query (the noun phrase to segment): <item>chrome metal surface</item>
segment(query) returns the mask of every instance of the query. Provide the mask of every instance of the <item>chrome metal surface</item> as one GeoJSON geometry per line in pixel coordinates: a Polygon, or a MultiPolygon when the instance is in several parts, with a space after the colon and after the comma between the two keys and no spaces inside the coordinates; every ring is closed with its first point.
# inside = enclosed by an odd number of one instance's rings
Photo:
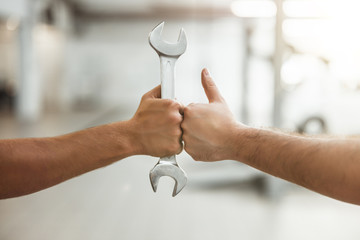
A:
{"type": "MultiPolygon", "coordinates": [[[[177,43],[169,43],[162,40],[161,35],[163,29],[164,21],[154,28],[154,30],[149,35],[149,42],[153,49],[158,53],[160,60],[160,67],[161,71],[160,75],[161,81],[161,95],[162,99],[175,99],[175,65],[178,58],[185,52],[187,44],[186,35],[183,29],[181,29],[177,43]]],[[[161,158],[159,161],[150,172],[150,181],[154,192],[156,192],[159,180],[163,176],[169,176],[175,180],[175,184],[173,192],[173,196],[176,196],[184,187],[186,185],[187,179],[186,173],[178,166],[175,155],[161,158]]]]}

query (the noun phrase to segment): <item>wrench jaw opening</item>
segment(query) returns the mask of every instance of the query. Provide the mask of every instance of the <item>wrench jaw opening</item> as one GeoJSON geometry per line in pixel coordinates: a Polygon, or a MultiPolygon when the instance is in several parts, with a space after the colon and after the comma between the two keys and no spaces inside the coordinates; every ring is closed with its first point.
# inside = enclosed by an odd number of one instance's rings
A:
{"type": "Polygon", "coordinates": [[[154,193],[155,191],[156,193],[159,180],[162,176],[166,176],[170,177],[174,179],[175,183],[172,196],[175,197],[185,186],[187,182],[187,176],[185,172],[176,164],[176,165],[169,163],[161,163],[163,164],[158,164],[151,170],[149,176],[150,176],[150,180],[154,193]]]}
{"type": "Polygon", "coordinates": [[[150,32],[149,37],[149,42],[151,46],[159,55],[163,55],[171,57],[178,57],[183,54],[186,50],[187,46],[187,40],[185,32],[183,28],[181,30],[178,39],[179,40],[175,43],[170,43],[166,41],[162,40],[161,35],[163,30],[164,24],[164,22],[162,22],[158,25],[150,32]]]}
{"type": "Polygon", "coordinates": [[[186,31],[182,28],[181,28],[180,33],[178,39],[178,43],[182,43],[180,44],[185,45],[185,49],[183,50],[184,52],[180,54],[183,54],[185,52],[187,45],[187,40],[185,32],[186,31]]]}

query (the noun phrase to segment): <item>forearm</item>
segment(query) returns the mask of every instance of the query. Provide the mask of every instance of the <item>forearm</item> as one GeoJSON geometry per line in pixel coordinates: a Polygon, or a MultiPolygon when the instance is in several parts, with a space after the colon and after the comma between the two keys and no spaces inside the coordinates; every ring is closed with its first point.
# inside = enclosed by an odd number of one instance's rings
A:
{"type": "Polygon", "coordinates": [[[105,166],[115,161],[126,157],[135,154],[137,150],[132,142],[132,136],[129,132],[128,122],[121,122],[92,128],[61,136],[49,138],[40,138],[22,139],[4,140],[0,141],[0,198],[5,198],[18,196],[38,191],[97,168],[105,166]]]}
{"type": "Polygon", "coordinates": [[[183,106],[177,102],[169,99],[159,99],[161,95],[161,86],[159,85],[142,96],[139,107],[131,120],[104,125],[57,137],[8,140],[0,140],[0,199],[18,196],[38,191],[92,170],[102,167],[129,156],[141,154],[162,157],[178,154],[182,151],[182,144],[180,140],[182,133],[180,126],[182,119],[183,106]]]}
{"type": "Polygon", "coordinates": [[[341,200],[357,204],[360,204],[360,143],[359,139],[353,138],[332,139],[328,138],[315,138],[296,136],[265,130],[248,128],[245,131],[236,133],[241,135],[238,140],[242,147],[237,149],[234,158],[260,170],[300,185],[325,195],[341,200]]]}
{"type": "Polygon", "coordinates": [[[337,139],[315,138],[309,138],[279,133],[272,131],[251,128],[237,122],[231,112],[216,86],[208,71],[205,68],[202,72],[202,84],[210,104],[191,104],[184,109],[184,120],[182,124],[183,134],[182,138],[185,143],[185,149],[194,160],[211,162],[228,159],[237,160],[270,174],[290,181],[331,197],[360,205],[360,138],[337,139]]]}

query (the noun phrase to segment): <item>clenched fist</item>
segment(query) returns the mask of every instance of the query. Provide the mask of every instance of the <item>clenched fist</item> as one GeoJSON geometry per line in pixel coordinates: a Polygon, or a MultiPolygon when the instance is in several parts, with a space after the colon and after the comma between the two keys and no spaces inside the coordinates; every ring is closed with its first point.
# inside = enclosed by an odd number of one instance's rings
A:
{"type": "Polygon", "coordinates": [[[142,98],[139,106],[133,118],[129,121],[133,134],[133,139],[136,144],[138,154],[149,155],[159,157],[169,156],[180,153],[183,148],[181,139],[182,131],[180,125],[183,119],[182,114],[183,110],[183,106],[179,103],[173,100],[167,99],[160,99],[161,95],[161,90],[160,85],[145,94],[142,98]]]}

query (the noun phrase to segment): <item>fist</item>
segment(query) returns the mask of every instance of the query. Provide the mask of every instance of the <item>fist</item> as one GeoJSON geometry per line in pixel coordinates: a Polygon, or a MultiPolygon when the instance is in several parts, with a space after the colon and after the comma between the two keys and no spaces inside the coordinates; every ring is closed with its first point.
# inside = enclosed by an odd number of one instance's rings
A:
{"type": "Polygon", "coordinates": [[[133,118],[130,120],[135,138],[134,141],[137,142],[139,154],[155,156],[156,157],[163,157],[181,153],[183,148],[181,139],[182,131],[180,125],[183,119],[182,113],[183,111],[183,106],[179,103],[173,100],[167,99],[160,99],[161,95],[161,90],[160,85],[143,95],[139,106],[133,118]]]}

